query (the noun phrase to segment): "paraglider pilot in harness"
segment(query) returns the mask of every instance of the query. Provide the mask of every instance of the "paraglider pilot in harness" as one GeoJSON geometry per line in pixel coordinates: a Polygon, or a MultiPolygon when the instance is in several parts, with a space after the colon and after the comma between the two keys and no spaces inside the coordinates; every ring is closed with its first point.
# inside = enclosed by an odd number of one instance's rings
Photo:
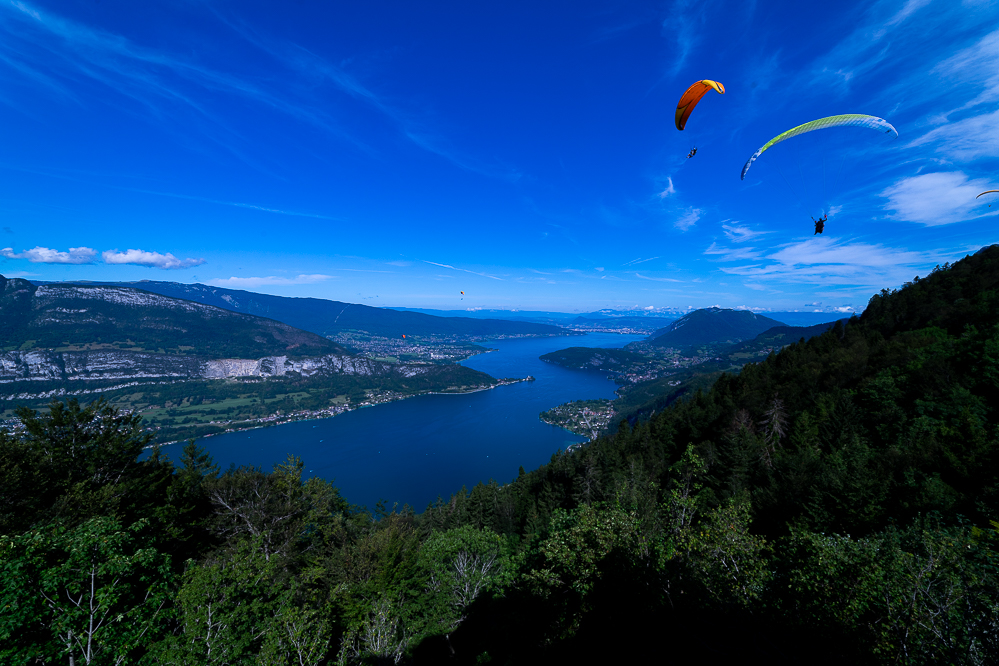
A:
{"type": "Polygon", "coordinates": [[[697,149],[696,147],[692,147],[690,151],[687,156],[688,159],[691,158],[696,155],[697,149]]]}
{"type": "Polygon", "coordinates": [[[812,218],[815,226],[815,230],[813,235],[822,234],[824,229],[824,224],[827,220],[829,214],[825,214],[817,220],[814,217],[812,218]]]}

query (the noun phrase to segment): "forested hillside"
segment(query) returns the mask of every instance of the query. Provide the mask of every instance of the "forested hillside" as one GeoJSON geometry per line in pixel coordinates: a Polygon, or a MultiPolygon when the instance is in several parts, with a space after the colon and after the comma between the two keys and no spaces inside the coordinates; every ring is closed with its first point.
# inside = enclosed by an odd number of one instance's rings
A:
{"type": "Polygon", "coordinates": [[[410,508],[359,510],[324,480],[302,480],[302,463],[292,458],[269,473],[247,467],[221,473],[195,442],[173,463],[158,452],[142,463],[140,421],[101,405],[54,404],[50,416],[21,412],[27,431],[0,438],[0,633],[0,659],[5,663],[54,662],[189,664],[482,664],[629,663],[766,663],[989,664],[999,662],[999,335],[999,246],[992,246],[900,289],[876,294],[862,316],[721,378],[712,386],[572,453],[557,453],[548,464],[503,485],[492,482],[456,492],[416,515],[410,508]]]}
{"type": "Polygon", "coordinates": [[[754,337],[772,327],[785,325],[781,322],[749,311],[726,309],[712,307],[693,311],[652,334],[649,339],[650,343],[658,346],[682,348],[727,342],[733,343],[754,337]]]}

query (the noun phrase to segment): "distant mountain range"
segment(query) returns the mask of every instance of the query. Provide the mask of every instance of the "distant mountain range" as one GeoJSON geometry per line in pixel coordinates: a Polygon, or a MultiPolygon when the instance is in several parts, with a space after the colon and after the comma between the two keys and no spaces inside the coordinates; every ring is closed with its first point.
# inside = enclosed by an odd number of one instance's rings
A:
{"type": "Polygon", "coordinates": [[[199,356],[209,358],[253,358],[270,355],[311,356],[346,352],[343,347],[315,334],[276,321],[126,287],[70,284],[36,285],[22,279],[8,279],[0,276],[0,350],[9,351],[37,348],[118,348],[122,350],[199,356]]]}
{"type": "Polygon", "coordinates": [[[85,284],[125,287],[204,304],[230,311],[265,317],[323,336],[330,336],[349,331],[363,331],[373,336],[394,338],[403,336],[464,336],[481,338],[511,335],[565,335],[569,332],[557,326],[533,322],[493,319],[475,319],[468,317],[440,317],[422,313],[375,307],[316,298],[283,297],[205,285],[155,281],[140,281],[123,283],[95,282],[85,284]]]}
{"type": "Polygon", "coordinates": [[[569,325],[577,330],[596,331],[627,331],[635,333],[651,334],[666,327],[673,322],[674,318],[652,317],[628,317],[598,318],[581,316],[572,320],[569,325]]]}
{"type": "MultiPolygon", "coordinates": [[[[613,327],[613,322],[622,320],[635,321],[660,321],[662,327],[686,314],[689,314],[689,310],[682,311],[664,310],[651,311],[637,310],[613,310],[607,309],[586,313],[572,313],[540,311],[487,309],[445,310],[393,307],[396,311],[417,312],[442,317],[490,318],[517,321],[527,321],[572,327],[579,320],[607,322],[607,327],[613,327]]],[[[836,312],[792,311],[767,311],[760,314],[792,326],[809,326],[821,323],[831,322],[843,317],[844,313],[836,312]]]]}

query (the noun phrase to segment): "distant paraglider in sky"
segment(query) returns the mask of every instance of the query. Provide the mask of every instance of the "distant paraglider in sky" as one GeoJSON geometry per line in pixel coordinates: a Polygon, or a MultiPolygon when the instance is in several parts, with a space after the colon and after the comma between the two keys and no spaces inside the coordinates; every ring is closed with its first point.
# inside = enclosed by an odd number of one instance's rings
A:
{"type": "MultiPolygon", "coordinates": [[[[999,193],[999,189],[993,189],[991,190],[987,190],[983,192],[976,196],[976,200],[982,196],[989,193],[999,193]]],[[[991,204],[989,204],[989,207],[991,207],[991,204]]]]}
{"type": "Polygon", "coordinates": [[[766,151],[773,146],[788,139],[817,130],[830,128],[851,126],[867,128],[898,136],[897,130],[885,120],[874,116],[859,114],[844,114],[819,119],[797,126],[778,135],[766,143],[749,158],[742,169],[741,178],[744,180],[753,162],[757,159],[766,151]]]}
{"type": "MultiPolygon", "coordinates": [[[[683,131],[687,121],[696,105],[707,92],[713,89],[721,94],[725,94],[725,87],[719,82],[708,80],[701,80],[691,85],[684,93],[679,100],[675,114],[675,123],[678,130],[683,131]]],[[[692,157],[695,150],[687,157],[692,157]]]]}

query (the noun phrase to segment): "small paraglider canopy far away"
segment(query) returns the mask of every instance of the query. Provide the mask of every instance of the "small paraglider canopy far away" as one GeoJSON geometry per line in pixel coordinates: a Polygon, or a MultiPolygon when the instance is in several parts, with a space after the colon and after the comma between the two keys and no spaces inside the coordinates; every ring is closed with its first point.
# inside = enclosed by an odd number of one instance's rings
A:
{"type": "Polygon", "coordinates": [[[675,114],[675,124],[678,130],[683,131],[687,121],[696,105],[707,92],[713,89],[721,94],[725,94],[725,87],[719,82],[708,80],[701,80],[691,85],[684,93],[679,100],[675,114]]]}
{"type": "MultiPolygon", "coordinates": [[[[976,196],[976,200],[980,197],[986,194],[991,193],[999,193],[999,189],[991,189],[993,190],[988,190],[983,192],[976,196]]],[[[989,204],[989,207],[991,207],[991,204],[989,204]]]]}

